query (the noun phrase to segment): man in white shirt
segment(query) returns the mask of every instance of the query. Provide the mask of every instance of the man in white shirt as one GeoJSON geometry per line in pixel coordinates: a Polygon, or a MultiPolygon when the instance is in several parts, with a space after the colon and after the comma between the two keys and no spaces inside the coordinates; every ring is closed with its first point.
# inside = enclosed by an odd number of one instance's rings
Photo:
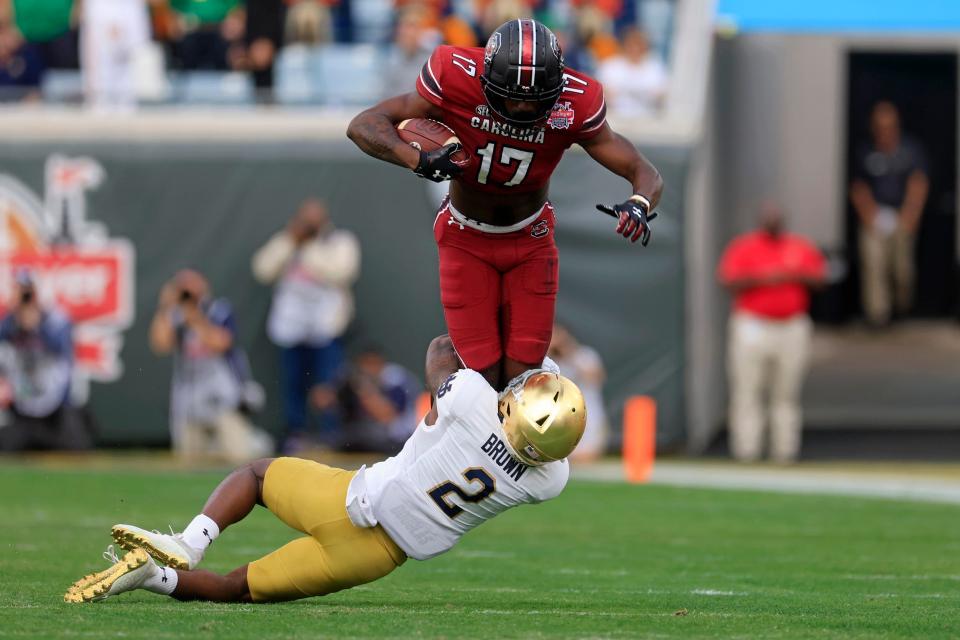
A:
{"type": "Polygon", "coordinates": [[[232,602],[268,602],[323,595],[382,578],[411,557],[423,561],[451,549],[463,534],[511,507],[553,499],[565,488],[569,472],[566,456],[577,446],[587,417],[580,389],[557,372],[551,362],[517,377],[499,396],[479,372],[463,368],[447,336],[432,341],[427,356],[427,382],[434,389],[433,406],[397,456],[354,473],[295,458],[264,459],[235,471],[214,491],[203,510],[181,534],[167,535],[128,525],[114,525],[112,534],[118,544],[129,551],[108,569],[77,581],[63,597],[69,602],[94,601],[139,588],[181,599],[232,602]],[[225,576],[195,569],[205,550],[224,528],[244,518],[257,503],[265,506],[287,524],[307,535],[225,576]]]}
{"type": "Polygon", "coordinates": [[[597,77],[603,85],[606,99],[611,111],[618,114],[630,116],[646,116],[656,114],[661,108],[666,93],[668,78],[664,63],[651,51],[647,35],[635,25],[624,28],[621,37],[622,53],[606,60],[598,66],[597,77]]]}
{"type": "Polygon", "coordinates": [[[150,45],[150,29],[147,4],[141,0],[84,0],[80,5],[82,12],[80,57],[87,105],[98,110],[128,112],[136,108],[137,88],[138,58],[143,58],[143,53],[150,45]]]}
{"type": "MultiPolygon", "coordinates": [[[[285,229],[278,232],[254,255],[251,266],[258,282],[274,285],[274,295],[267,326],[268,336],[281,350],[281,386],[287,434],[282,448],[285,453],[294,454],[303,447],[307,421],[307,397],[313,386],[330,383],[344,364],[340,339],[353,317],[354,303],[351,288],[359,275],[360,249],[356,236],[350,231],[335,228],[322,201],[312,198],[304,201],[285,229]]],[[[324,416],[328,430],[334,428],[332,416],[324,416]]]]}

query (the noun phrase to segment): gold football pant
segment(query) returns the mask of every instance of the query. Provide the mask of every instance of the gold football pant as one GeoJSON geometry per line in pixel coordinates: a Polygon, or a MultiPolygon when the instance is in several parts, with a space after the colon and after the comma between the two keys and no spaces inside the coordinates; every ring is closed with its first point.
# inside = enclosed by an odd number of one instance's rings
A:
{"type": "Polygon", "coordinates": [[[288,600],[328,594],[378,579],[388,574],[406,560],[406,555],[389,537],[381,527],[361,528],[354,526],[348,516],[345,508],[347,488],[355,472],[334,468],[311,461],[293,458],[278,458],[268,466],[263,485],[263,501],[266,507],[287,525],[308,535],[293,541],[264,557],[249,564],[247,578],[250,593],[255,602],[288,600]]]}

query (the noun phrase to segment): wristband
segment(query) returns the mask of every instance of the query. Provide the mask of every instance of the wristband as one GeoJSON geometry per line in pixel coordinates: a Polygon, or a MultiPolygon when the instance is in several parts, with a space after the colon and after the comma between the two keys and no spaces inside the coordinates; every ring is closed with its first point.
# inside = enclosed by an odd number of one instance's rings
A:
{"type": "Polygon", "coordinates": [[[651,209],[651,204],[649,200],[645,196],[638,194],[634,194],[627,200],[638,203],[644,206],[646,213],[649,213],[651,209]]]}

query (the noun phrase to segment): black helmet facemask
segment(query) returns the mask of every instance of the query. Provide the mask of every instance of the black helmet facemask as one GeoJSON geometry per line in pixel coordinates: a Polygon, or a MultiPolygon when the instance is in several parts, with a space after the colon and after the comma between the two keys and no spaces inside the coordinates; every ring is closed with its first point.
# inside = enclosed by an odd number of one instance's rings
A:
{"type": "Polygon", "coordinates": [[[528,126],[542,121],[548,117],[562,92],[565,83],[563,58],[556,36],[542,24],[533,20],[513,20],[500,26],[491,36],[487,44],[484,59],[484,69],[480,79],[486,101],[493,112],[510,123],[528,126]],[[510,114],[506,107],[506,100],[534,103],[536,109],[528,115],[510,114]]]}

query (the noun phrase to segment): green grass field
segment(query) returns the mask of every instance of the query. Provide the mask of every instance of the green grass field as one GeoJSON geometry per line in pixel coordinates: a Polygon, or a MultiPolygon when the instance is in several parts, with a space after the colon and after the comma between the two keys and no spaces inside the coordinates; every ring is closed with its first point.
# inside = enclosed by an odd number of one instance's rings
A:
{"type": "MultiPolygon", "coordinates": [[[[876,500],[630,486],[576,482],[553,503],[517,509],[469,534],[452,552],[426,563],[410,561],[383,581],[323,598],[276,605],[184,604],[143,591],[95,604],[67,605],[61,595],[74,578],[104,565],[99,555],[109,542],[109,526],[123,520],[151,528],[182,527],[197,511],[222,474],[54,471],[6,464],[0,468],[0,638],[241,638],[400,637],[491,638],[513,637],[786,638],[960,638],[960,509],[954,506],[876,500]]],[[[294,534],[260,508],[246,521],[226,532],[207,554],[206,567],[227,571],[286,542],[294,534]]]]}

